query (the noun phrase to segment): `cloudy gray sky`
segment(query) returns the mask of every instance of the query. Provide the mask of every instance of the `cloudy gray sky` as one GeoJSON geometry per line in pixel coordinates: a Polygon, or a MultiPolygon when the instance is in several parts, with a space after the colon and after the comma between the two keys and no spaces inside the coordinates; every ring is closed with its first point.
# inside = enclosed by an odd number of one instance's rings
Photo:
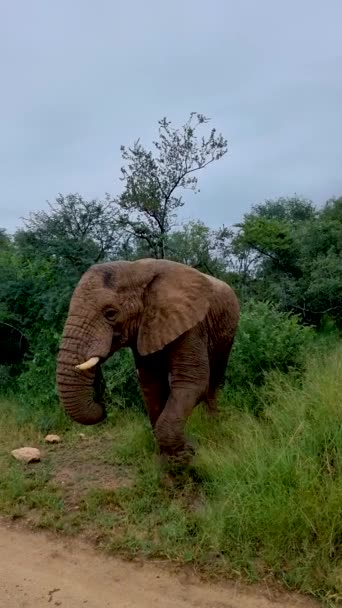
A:
{"type": "Polygon", "coordinates": [[[0,65],[1,69],[0,128],[0,225],[12,231],[30,211],[41,209],[59,193],[79,192],[87,197],[102,197],[105,192],[119,192],[120,144],[129,144],[139,137],[147,146],[156,134],[157,120],[165,115],[176,125],[181,125],[192,110],[207,114],[229,140],[229,153],[219,162],[207,168],[200,178],[201,194],[187,194],[184,215],[200,218],[211,226],[236,222],[251,205],[267,198],[296,193],[311,198],[319,204],[332,195],[342,195],[342,49],[341,44],[342,0],[210,0],[141,1],[89,0],[13,0],[0,2],[0,65]]]}

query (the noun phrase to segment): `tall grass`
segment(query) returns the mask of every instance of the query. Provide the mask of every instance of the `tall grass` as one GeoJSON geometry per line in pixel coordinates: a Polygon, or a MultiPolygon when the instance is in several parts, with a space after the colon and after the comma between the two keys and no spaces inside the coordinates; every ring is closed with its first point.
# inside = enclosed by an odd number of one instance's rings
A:
{"type": "Polygon", "coordinates": [[[193,416],[187,430],[198,444],[198,453],[195,459],[193,474],[171,492],[160,485],[152,458],[153,446],[149,440],[149,430],[141,427],[137,419],[112,448],[113,462],[129,462],[129,454],[136,463],[137,452],[141,457],[137,467],[135,486],[115,493],[115,502],[124,513],[125,532],[120,540],[116,537],[114,547],[198,563],[201,568],[226,574],[239,572],[253,580],[271,576],[294,588],[326,598],[342,597],[342,347],[338,347],[334,352],[312,357],[301,380],[275,371],[270,375],[259,397],[263,402],[263,416],[258,418],[229,406],[224,407],[217,421],[209,420],[200,408],[193,416]]]}
{"type": "MultiPolygon", "coordinates": [[[[272,572],[288,583],[319,594],[325,590],[342,593],[342,348],[338,347],[333,353],[317,356],[310,360],[300,385],[296,380],[277,372],[271,373],[260,397],[263,402],[263,419],[258,421],[248,414],[225,413],[222,417],[219,434],[210,430],[208,440],[203,443],[198,458],[197,466],[204,480],[204,489],[207,499],[206,508],[196,517],[201,530],[200,536],[207,549],[225,555],[232,564],[253,574],[272,572]]],[[[201,423],[197,428],[201,432],[201,423]]]]}

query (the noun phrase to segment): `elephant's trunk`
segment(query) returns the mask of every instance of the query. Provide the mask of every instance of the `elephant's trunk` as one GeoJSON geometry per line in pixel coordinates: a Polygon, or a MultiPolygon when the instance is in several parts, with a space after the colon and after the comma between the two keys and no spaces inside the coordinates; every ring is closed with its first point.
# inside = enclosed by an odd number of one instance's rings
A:
{"type": "Polygon", "coordinates": [[[70,346],[62,345],[58,356],[57,371],[57,383],[59,396],[62,404],[69,416],[76,421],[84,425],[90,425],[98,423],[106,418],[105,406],[102,402],[103,384],[99,366],[85,371],[77,370],[76,365],[80,363],[79,358],[76,353],[70,352],[70,346]]]}

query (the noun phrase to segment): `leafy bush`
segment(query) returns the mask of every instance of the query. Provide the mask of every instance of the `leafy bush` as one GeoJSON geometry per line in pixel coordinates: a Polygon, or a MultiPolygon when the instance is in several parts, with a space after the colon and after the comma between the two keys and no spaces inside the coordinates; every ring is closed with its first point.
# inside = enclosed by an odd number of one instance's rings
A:
{"type": "Polygon", "coordinates": [[[42,334],[38,349],[32,359],[27,361],[24,370],[17,379],[13,390],[16,399],[19,403],[18,412],[18,418],[21,423],[33,422],[37,428],[43,432],[46,432],[70,426],[70,422],[60,405],[57,391],[56,376],[57,336],[45,335],[42,334]]]}
{"type": "MultiPolygon", "coordinates": [[[[55,344],[51,337],[45,336],[45,346],[43,335],[38,350],[32,359],[26,362],[25,368],[11,386],[10,393],[19,403],[17,411],[18,421],[22,423],[33,422],[37,428],[43,432],[67,427],[71,425],[71,421],[64,412],[60,404],[56,384],[56,370],[57,348],[58,340],[55,344]]],[[[133,406],[138,409],[143,409],[141,396],[132,355],[129,350],[122,350],[117,353],[103,365],[103,371],[106,384],[106,392],[105,397],[108,413],[116,409],[120,409],[133,406]]],[[[0,380],[8,375],[7,370],[0,366],[0,380]]]]}
{"type": "Polygon", "coordinates": [[[311,328],[300,325],[297,317],[280,311],[274,306],[268,303],[251,300],[245,306],[242,311],[237,336],[227,370],[227,376],[226,391],[232,391],[252,392],[263,384],[268,372],[275,369],[284,372],[294,370],[298,371],[302,369],[305,361],[307,347],[311,344],[313,337],[313,332],[311,328]]]}
{"type": "Polygon", "coordinates": [[[11,366],[5,365],[0,365],[0,384],[2,392],[6,392],[10,387],[12,383],[11,368],[11,366]]]}
{"type": "Polygon", "coordinates": [[[106,400],[109,407],[118,407],[123,408],[132,406],[138,409],[143,409],[142,398],[138,382],[133,356],[130,350],[126,349],[122,349],[116,353],[104,364],[103,369],[104,376],[106,383],[106,400]]]}

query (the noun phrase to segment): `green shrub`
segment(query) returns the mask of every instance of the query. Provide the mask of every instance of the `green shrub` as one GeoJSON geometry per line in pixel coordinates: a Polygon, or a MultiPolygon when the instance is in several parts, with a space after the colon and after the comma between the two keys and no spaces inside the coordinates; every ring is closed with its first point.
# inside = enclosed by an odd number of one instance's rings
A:
{"type": "Polygon", "coordinates": [[[7,365],[0,365],[0,384],[1,390],[3,393],[7,392],[10,388],[13,382],[13,380],[11,372],[11,366],[7,365]]]}
{"type": "Polygon", "coordinates": [[[297,317],[280,311],[274,306],[268,303],[251,300],[245,306],[242,311],[236,339],[227,370],[226,392],[230,393],[239,391],[245,393],[251,391],[251,395],[255,395],[255,389],[263,385],[268,372],[275,369],[284,372],[303,370],[307,349],[312,343],[314,333],[312,328],[301,326],[297,317]]]}
{"type": "Polygon", "coordinates": [[[107,402],[110,407],[118,407],[122,408],[129,407],[134,407],[138,409],[143,409],[143,405],[142,398],[139,386],[132,352],[127,349],[122,349],[116,353],[104,364],[103,369],[104,376],[106,383],[107,402]]]}
{"type": "MultiPolygon", "coordinates": [[[[47,432],[53,429],[70,426],[71,422],[64,412],[60,404],[56,384],[56,365],[58,345],[58,341],[54,342],[46,336],[45,344],[42,338],[33,358],[27,361],[22,372],[11,386],[10,394],[14,395],[19,404],[17,413],[20,423],[32,422],[43,432],[47,432]]],[[[117,353],[103,365],[103,371],[106,384],[106,392],[105,397],[108,413],[114,409],[129,407],[142,408],[142,400],[138,383],[132,355],[129,350],[122,350],[117,353]]],[[[2,374],[7,378],[6,371],[2,374]]]]}
{"type": "Polygon", "coordinates": [[[36,427],[43,432],[64,428],[70,426],[70,422],[60,405],[57,391],[56,380],[56,354],[51,352],[51,347],[47,340],[44,347],[41,343],[39,348],[32,359],[26,362],[24,370],[17,379],[13,390],[16,399],[19,403],[17,414],[20,423],[33,422],[36,427]]]}

